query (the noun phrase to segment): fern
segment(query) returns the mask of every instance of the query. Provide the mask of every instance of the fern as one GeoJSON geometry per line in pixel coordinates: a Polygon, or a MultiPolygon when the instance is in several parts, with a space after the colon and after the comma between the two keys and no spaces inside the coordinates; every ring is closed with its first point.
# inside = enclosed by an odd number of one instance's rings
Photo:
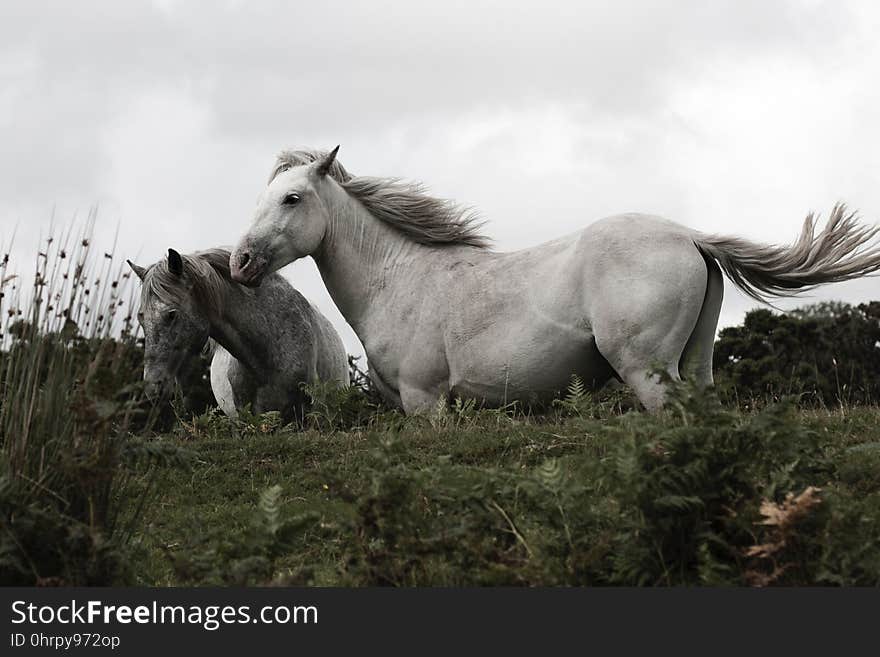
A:
{"type": "Polygon", "coordinates": [[[558,459],[548,459],[537,468],[536,473],[537,479],[545,486],[549,489],[555,492],[559,492],[562,487],[564,472],[558,459]]]}
{"type": "Polygon", "coordinates": [[[572,404],[578,404],[585,396],[587,391],[582,378],[576,374],[573,374],[567,390],[566,402],[572,404]]]}
{"type": "Polygon", "coordinates": [[[258,506],[262,523],[268,533],[272,535],[276,535],[281,525],[280,518],[280,500],[282,492],[281,486],[276,484],[264,490],[260,495],[258,506]]]}
{"type": "Polygon", "coordinates": [[[310,401],[310,405],[306,413],[304,423],[306,427],[325,432],[363,428],[386,418],[386,409],[373,401],[375,394],[371,391],[367,391],[361,386],[340,387],[334,382],[316,382],[302,386],[310,401]]]}
{"type": "Polygon", "coordinates": [[[560,399],[554,400],[553,405],[563,410],[566,415],[581,417],[588,414],[585,408],[590,405],[592,399],[582,378],[576,374],[573,374],[566,389],[565,396],[560,399]]]}

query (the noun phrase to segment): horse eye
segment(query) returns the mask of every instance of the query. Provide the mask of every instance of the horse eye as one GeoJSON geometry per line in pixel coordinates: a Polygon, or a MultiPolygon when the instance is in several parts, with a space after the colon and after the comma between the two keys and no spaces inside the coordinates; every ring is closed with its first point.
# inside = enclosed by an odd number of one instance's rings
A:
{"type": "Polygon", "coordinates": [[[300,202],[301,199],[298,193],[290,193],[284,198],[283,203],[285,205],[295,205],[300,202]]]}

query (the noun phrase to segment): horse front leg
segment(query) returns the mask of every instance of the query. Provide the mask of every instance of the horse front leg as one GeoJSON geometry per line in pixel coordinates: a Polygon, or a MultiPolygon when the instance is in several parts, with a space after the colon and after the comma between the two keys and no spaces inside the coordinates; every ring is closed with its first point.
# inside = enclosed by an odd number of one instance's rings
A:
{"type": "Polygon", "coordinates": [[[397,372],[397,382],[402,408],[407,415],[429,413],[438,407],[442,400],[447,401],[450,389],[449,367],[442,337],[433,325],[429,330],[416,332],[397,372]]]}
{"type": "Polygon", "coordinates": [[[449,390],[447,384],[438,384],[428,387],[417,387],[405,385],[401,385],[400,396],[401,402],[404,412],[408,415],[429,413],[433,411],[442,403],[447,403],[449,390]]]}

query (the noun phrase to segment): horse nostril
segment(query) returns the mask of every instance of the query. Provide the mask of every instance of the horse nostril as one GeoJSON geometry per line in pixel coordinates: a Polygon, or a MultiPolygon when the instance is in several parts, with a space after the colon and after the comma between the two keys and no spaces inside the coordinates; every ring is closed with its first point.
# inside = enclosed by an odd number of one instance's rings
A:
{"type": "Polygon", "coordinates": [[[245,252],[239,255],[239,268],[244,269],[250,261],[250,257],[249,253],[245,252]]]}

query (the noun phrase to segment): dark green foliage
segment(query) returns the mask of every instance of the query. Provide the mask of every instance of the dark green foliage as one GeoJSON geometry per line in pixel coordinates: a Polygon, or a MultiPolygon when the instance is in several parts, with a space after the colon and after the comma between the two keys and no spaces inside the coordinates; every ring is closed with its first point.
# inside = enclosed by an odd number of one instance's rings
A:
{"type": "Polygon", "coordinates": [[[778,499],[785,493],[825,479],[828,466],[813,434],[802,428],[790,407],[774,407],[747,419],[725,412],[711,397],[679,390],[676,416],[661,420],[641,413],[588,427],[604,447],[602,457],[588,450],[519,470],[467,467],[448,462],[416,471],[387,452],[373,467],[372,483],[358,505],[358,548],[350,574],[361,584],[447,585],[452,584],[743,584],[748,564],[743,552],[754,543],[760,499],[778,499]]]}
{"type": "Polygon", "coordinates": [[[641,413],[618,414],[612,405],[579,403],[579,411],[566,418],[532,418],[495,411],[440,409],[432,416],[367,423],[367,429],[348,432],[270,432],[247,441],[218,437],[191,444],[199,455],[193,473],[170,474],[162,485],[165,514],[149,516],[143,583],[266,583],[354,585],[729,585],[880,584],[880,510],[875,447],[880,441],[877,409],[833,415],[824,410],[809,415],[788,401],[748,414],[724,409],[713,395],[682,387],[676,391],[669,411],[658,416],[641,413]]]}
{"type": "Polygon", "coordinates": [[[319,524],[320,517],[315,511],[289,516],[282,515],[282,486],[274,485],[262,491],[253,514],[237,533],[230,533],[227,527],[217,526],[206,527],[195,543],[189,546],[192,552],[185,554],[168,553],[176,575],[182,581],[197,581],[204,584],[241,586],[262,584],[270,580],[274,573],[275,560],[288,551],[296,550],[301,542],[301,537],[319,524]]]}
{"type": "Polygon", "coordinates": [[[716,383],[727,396],[741,402],[773,400],[787,394],[800,395],[802,404],[834,406],[841,404],[870,404],[880,402],[880,302],[875,301],[854,307],[847,304],[833,303],[818,304],[784,314],[777,314],[765,309],[749,311],[742,326],[723,328],[715,347],[714,362],[716,383]]]}
{"type": "Polygon", "coordinates": [[[371,400],[370,390],[358,385],[353,385],[347,388],[341,388],[334,382],[316,382],[303,386],[309,401],[309,406],[304,419],[305,426],[319,431],[347,430],[363,427],[370,423],[378,420],[383,408],[381,402],[371,400]]]}
{"type": "Polygon", "coordinates": [[[616,428],[619,439],[611,456],[612,468],[605,474],[608,485],[616,490],[621,523],[612,561],[612,582],[632,584],[698,584],[743,583],[743,551],[754,542],[759,500],[779,500],[787,491],[800,491],[807,486],[826,479],[827,466],[815,434],[804,429],[790,404],[771,406],[757,414],[743,417],[724,410],[710,394],[690,392],[682,387],[674,394],[675,421],[660,427],[643,414],[616,428]]]}

